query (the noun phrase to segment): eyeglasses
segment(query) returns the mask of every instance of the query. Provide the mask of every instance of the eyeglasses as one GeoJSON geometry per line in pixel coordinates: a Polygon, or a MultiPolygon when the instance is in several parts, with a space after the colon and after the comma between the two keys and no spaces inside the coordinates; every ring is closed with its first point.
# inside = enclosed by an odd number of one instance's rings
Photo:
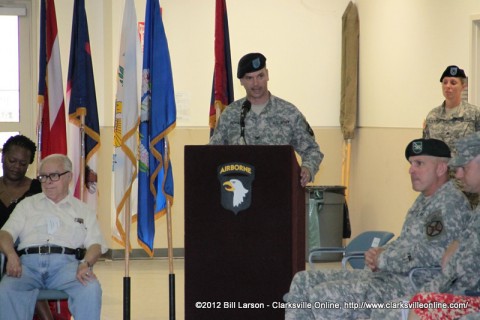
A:
{"type": "Polygon", "coordinates": [[[36,178],[42,183],[47,182],[48,178],[53,182],[60,180],[60,177],[70,172],[71,171],[66,171],[62,173],[52,173],[48,175],[40,175],[36,178]]]}

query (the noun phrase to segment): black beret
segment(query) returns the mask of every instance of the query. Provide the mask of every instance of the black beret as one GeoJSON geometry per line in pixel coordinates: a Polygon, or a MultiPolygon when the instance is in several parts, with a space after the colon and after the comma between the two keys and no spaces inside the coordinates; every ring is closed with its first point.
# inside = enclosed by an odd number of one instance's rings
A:
{"type": "Polygon", "coordinates": [[[443,73],[440,79],[440,82],[442,82],[444,77],[451,77],[466,78],[466,75],[463,69],[461,69],[458,67],[454,65],[450,65],[452,66],[448,66],[443,73]]]}
{"type": "Polygon", "coordinates": [[[246,73],[254,72],[260,70],[264,68],[266,64],[266,58],[263,54],[259,53],[250,53],[245,55],[239,60],[237,72],[237,78],[239,79],[243,78],[246,73]]]}
{"type": "Polygon", "coordinates": [[[441,157],[450,158],[451,154],[450,150],[446,143],[440,140],[434,139],[418,139],[411,141],[408,145],[405,150],[405,156],[408,161],[411,156],[427,155],[437,157],[441,157]]]}

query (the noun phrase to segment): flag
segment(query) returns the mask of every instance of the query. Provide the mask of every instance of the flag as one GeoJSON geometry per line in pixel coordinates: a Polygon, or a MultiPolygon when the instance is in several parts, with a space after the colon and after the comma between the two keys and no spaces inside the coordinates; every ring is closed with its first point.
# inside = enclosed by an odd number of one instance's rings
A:
{"type": "Polygon", "coordinates": [[[342,176],[341,174],[342,185],[346,187],[345,196],[348,201],[350,188],[349,182],[350,174],[351,148],[351,141],[354,137],[357,122],[358,104],[359,46],[359,20],[358,9],[354,3],[350,1],[342,16],[342,55],[341,78],[340,124],[344,139],[344,148],[342,164],[342,176]]]}
{"type": "Polygon", "coordinates": [[[215,38],[214,42],[215,60],[213,82],[209,116],[210,136],[212,136],[216,126],[217,118],[225,108],[228,105],[234,101],[231,61],[229,34],[227,11],[225,0],[216,0],[215,29],[215,38]]]}
{"type": "Polygon", "coordinates": [[[155,219],[166,213],[168,203],[173,204],[173,179],[167,140],[168,133],[172,131],[176,124],[176,110],[173,81],[167,40],[160,12],[160,5],[158,0],[147,0],[145,22],[142,82],[140,137],[139,155],[138,198],[139,203],[137,216],[138,238],[139,243],[149,255],[153,257],[153,245],[155,229],[155,219]]]}
{"type": "Polygon", "coordinates": [[[54,0],[41,0],[40,34],[39,71],[38,94],[38,102],[40,107],[39,116],[38,147],[39,146],[40,160],[48,155],[56,153],[67,154],[66,121],[61,64],[60,56],[55,7],[54,0]]]}
{"type": "Polygon", "coordinates": [[[97,152],[100,146],[100,136],[98,115],[92,62],[84,0],[75,0],[73,16],[69,65],[67,87],[67,98],[69,102],[69,137],[71,145],[70,151],[73,167],[74,196],[89,204],[91,208],[96,209],[97,193],[97,152]],[[83,140],[79,129],[83,126],[85,134],[83,140]],[[84,174],[84,186],[81,186],[80,174],[84,174]],[[83,156],[85,161],[83,166],[83,156]]]}
{"type": "MultiPolygon", "coordinates": [[[[139,105],[138,82],[140,69],[136,59],[140,53],[140,47],[135,6],[133,0],[125,0],[120,46],[119,63],[117,73],[117,89],[115,107],[114,142],[114,157],[113,161],[116,215],[113,233],[113,239],[126,248],[125,217],[132,216],[132,211],[136,211],[136,194],[132,197],[133,185],[137,175],[137,162],[139,114],[139,105]],[[125,206],[128,200],[130,206],[125,206]]],[[[130,242],[127,247],[131,247],[130,242]]]]}

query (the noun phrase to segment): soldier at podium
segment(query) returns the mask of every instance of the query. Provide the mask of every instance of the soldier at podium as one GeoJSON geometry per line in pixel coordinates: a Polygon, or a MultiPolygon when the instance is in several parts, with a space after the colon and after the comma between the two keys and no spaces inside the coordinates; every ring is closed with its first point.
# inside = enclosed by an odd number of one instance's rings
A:
{"type": "Polygon", "coordinates": [[[315,139],[313,131],[303,115],[293,104],[271,94],[268,89],[269,74],[266,65],[266,57],[260,53],[249,53],[242,57],[238,64],[237,76],[246,92],[246,97],[237,100],[230,104],[221,115],[216,128],[208,144],[215,145],[291,145],[302,159],[300,180],[302,186],[306,186],[307,183],[313,181],[323,157],[322,153],[315,139]]]}

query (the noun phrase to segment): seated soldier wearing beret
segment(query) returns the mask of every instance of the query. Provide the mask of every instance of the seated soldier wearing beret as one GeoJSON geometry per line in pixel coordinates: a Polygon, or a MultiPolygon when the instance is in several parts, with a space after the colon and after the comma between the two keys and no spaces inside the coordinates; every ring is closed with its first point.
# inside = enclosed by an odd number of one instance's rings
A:
{"type": "MultiPolygon", "coordinates": [[[[458,239],[451,243],[446,250],[441,262],[442,272],[418,290],[418,293],[410,301],[415,308],[410,311],[409,319],[480,319],[480,297],[465,296],[472,290],[477,294],[480,289],[480,275],[479,271],[480,259],[480,210],[478,206],[472,215],[472,219],[467,228],[460,234],[458,239]],[[440,303],[456,303],[456,307],[439,308],[440,303]],[[435,301],[437,307],[418,307],[420,302],[424,306],[433,306],[435,301]]],[[[480,194],[480,131],[458,140],[456,144],[457,155],[449,161],[449,166],[453,168],[458,179],[463,182],[465,189],[474,194],[480,194]]],[[[400,319],[401,310],[373,310],[372,319],[400,319]]],[[[411,297],[403,297],[402,301],[408,301],[411,297]]]]}
{"type": "MultiPolygon", "coordinates": [[[[380,303],[390,301],[413,293],[414,289],[409,281],[408,272],[412,267],[426,267],[438,265],[446,248],[465,228],[470,218],[471,213],[467,199],[449,179],[448,164],[450,157],[450,150],[444,142],[434,139],[416,139],[409,143],[405,151],[405,157],[410,163],[409,173],[411,177],[412,188],[420,193],[413,205],[408,212],[400,236],[385,246],[368,250],[365,255],[365,270],[320,270],[302,271],[296,274],[292,281],[289,293],[286,296],[286,320],[325,319],[364,319],[370,317],[371,309],[361,303],[380,303]],[[309,303],[310,309],[294,308],[302,302],[309,303]],[[338,307],[323,307],[322,302],[337,303],[338,307]]],[[[415,281],[420,285],[432,279],[433,275],[427,273],[415,281]]]]}
{"type": "Polygon", "coordinates": [[[241,58],[238,64],[237,78],[245,89],[247,96],[230,104],[221,115],[216,128],[210,140],[209,145],[291,145],[302,159],[300,180],[303,187],[309,182],[313,181],[323,157],[312,130],[302,113],[292,104],[271,94],[268,89],[269,76],[265,56],[260,53],[249,53],[241,58]]]}

